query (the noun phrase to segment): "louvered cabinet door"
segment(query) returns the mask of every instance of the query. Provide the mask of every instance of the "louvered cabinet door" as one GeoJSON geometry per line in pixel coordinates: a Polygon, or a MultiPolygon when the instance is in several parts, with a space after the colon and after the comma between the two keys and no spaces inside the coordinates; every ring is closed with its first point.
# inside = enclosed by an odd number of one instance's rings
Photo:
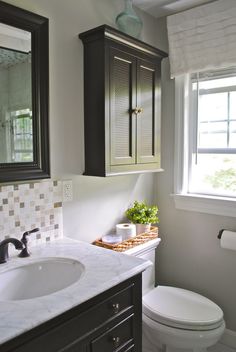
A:
{"type": "Polygon", "coordinates": [[[137,106],[140,111],[137,115],[137,163],[160,163],[160,135],[161,105],[160,73],[161,75],[160,65],[147,61],[139,59],[137,65],[137,106]]]}
{"type": "Polygon", "coordinates": [[[111,166],[133,164],[137,161],[135,160],[136,128],[135,124],[136,122],[134,114],[132,112],[132,107],[135,106],[136,100],[136,61],[134,57],[116,49],[110,47],[110,160],[111,166]]]}
{"type": "Polygon", "coordinates": [[[101,25],[78,35],[84,44],[84,111],[85,117],[84,121],[85,129],[85,175],[106,177],[110,176],[136,173],[161,171],[160,164],[160,90],[161,60],[168,55],[158,49],[106,25],[101,25]]]}

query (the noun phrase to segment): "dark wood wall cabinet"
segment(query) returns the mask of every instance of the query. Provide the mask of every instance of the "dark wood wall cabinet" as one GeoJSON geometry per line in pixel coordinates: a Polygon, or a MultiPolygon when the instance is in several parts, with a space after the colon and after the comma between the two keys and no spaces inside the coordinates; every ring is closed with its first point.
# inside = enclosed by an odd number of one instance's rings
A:
{"type": "Polygon", "coordinates": [[[41,325],[0,346],[1,352],[107,352],[142,352],[142,275],[141,273],[125,281],[84,303],[41,325]]]}
{"type": "Polygon", "coordinates": [[[84,106],[85,128],[85,175],[98,176],[109,176],[122,174],[160,171],[160,134],[161,112],[161,60],[168,54],[106,25],[104,25],[80,34],[79,38],[83,41],[84,47],[84,106]]]}

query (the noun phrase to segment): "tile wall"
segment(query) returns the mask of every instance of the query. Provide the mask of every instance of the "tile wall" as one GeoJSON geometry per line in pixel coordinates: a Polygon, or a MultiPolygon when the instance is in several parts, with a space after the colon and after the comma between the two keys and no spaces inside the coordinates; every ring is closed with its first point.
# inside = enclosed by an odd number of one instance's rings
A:
{"type": "Polygon", "coordinates": [[[24,232],[38,227],[41,230],[29,236],[29,244],[33,245],[54,240],[63,236],[62,207],[62,181],[56,181],[46,180],[39,182],[31,182],[22,184],[6,185],[0,185],[0,241],[9,237],[21,238],[24,232]]]}

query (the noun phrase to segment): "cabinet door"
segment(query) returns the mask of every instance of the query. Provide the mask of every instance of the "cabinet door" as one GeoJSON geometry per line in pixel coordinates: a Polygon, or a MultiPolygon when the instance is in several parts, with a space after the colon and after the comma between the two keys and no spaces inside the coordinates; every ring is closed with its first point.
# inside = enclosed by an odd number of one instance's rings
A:
{"type": "Polygon", "coordinates": [[[141,109],[141,112],[137,114],[137,163],[156,163],[160,161],[160,130],[161,108],[161,96],[160,98],[161,90],[160,85],[161,69],[160,65],[144,60],[139,59],[137,62],[137,107],[141,109]]]}
{"type": "Polygon", "coordinates": [[[110,128],[110,165],[118,165],[135,164],[135,150],[136,138],[135,134],[136,124],[135,116],[132,112],[132,108],[136,106],[136,61],[134,57],[114,48],[110,48],[110,128]]]}

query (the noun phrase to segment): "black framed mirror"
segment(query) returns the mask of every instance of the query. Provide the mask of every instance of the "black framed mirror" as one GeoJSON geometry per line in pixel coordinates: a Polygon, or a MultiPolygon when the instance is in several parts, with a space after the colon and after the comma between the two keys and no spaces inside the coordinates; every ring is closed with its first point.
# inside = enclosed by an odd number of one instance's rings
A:
{"type": "Polygon", "coordinates": [[[48,19],[39,15],[0,1],[0,182],[22,181],[25,180],[50,178],[49,147],[49,123],[48,119],[49,81],[49,64],[48,19]]]}

